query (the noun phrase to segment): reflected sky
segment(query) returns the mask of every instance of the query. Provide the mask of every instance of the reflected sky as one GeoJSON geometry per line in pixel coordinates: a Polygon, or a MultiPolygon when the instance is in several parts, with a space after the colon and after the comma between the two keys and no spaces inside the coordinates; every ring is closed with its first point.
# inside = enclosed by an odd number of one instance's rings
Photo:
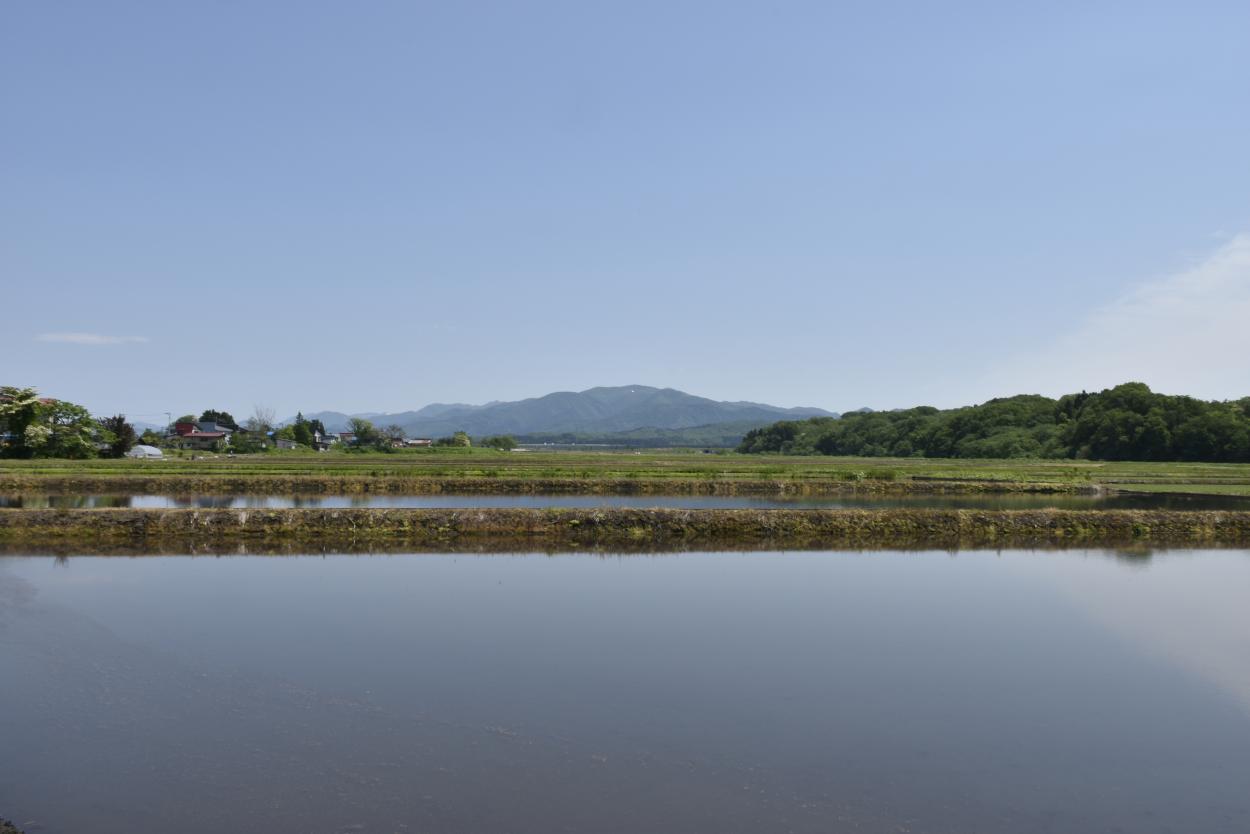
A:
{"type": "Polygon", "coordinates": [[[1168,661],[1187,673],[1197,675],[1237,699],[1250,714],[1250,589],[1250,554],[1245,551],[1175,551],[1168,551],[1128,572],[1110,567],[1097,555],[1089,556],[1089,567],[1077,573],[1042,559],[1015,561],[1014,568],[1061,591],[1066,598],[1080,606],[1082,613],[1142,651],[1168,661]]]}
{"type": "Polygon", "coordinates": [[[675,831],[1245,831],[1250,820],[1250,711],[1247,706],[1250,552],[1156,552],[1148,562],[1099,551],[957,553],[757,553],[606,557],[589,555],[264,557],[0,558],[0,733],[23,766],[0,777],[0,813],[41,822],[44,832],[343,831],[675,831]]]}

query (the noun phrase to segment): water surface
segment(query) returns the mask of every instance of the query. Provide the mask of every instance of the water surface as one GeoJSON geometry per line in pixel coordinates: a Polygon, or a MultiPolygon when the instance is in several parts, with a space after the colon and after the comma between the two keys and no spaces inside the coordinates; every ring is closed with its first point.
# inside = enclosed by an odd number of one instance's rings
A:
{"type": "Polygon", "coordinates": [[[707,509],[930,508],[959,509],[1113,509],[1250,510],[1250,499],[1236,496],[1139,494],[1082,495],[1060,494],[873,495],[803,496],[527,495],[378,495],[297,496],[287,495],[221,495],[123,494],[41,495],[0,495],[0,507],[17,508],[284,508],[543,508],[552,507],[585,508],[610,507],[707,509]]]}
{"type": "Polygon", "coordinates": [[[1062,552],[685,554],[660,556],[461,556],[0,558],[0,815],[37,822],[41,834],[280,832],[831,832],[1245,832],[1250,821],[1250,551],[1138,553],[1062,552]]]}

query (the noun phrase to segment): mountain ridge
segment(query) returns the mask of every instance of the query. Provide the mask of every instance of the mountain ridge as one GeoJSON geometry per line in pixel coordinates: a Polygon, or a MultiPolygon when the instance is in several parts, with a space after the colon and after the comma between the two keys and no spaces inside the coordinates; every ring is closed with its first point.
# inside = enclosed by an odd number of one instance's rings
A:
{"type": "Polygon", "coordinates": [[[747,401],[718,401],[673,389],[639,385],[593,387],[579,392],[561,391],[515,401],[495,401],[480,405],[457,403],[433,403],[414,410],[393,413],[324,411],[304,414],[307,419],[320,419],[329,431],[344,431],[351,417],[371,414],[368,418],[377,425],[400,425],[409,436],[439,437],[463,430],[474,436],[505,434],[533,436],[567,434],[604,436],[647,429],[666,434],[679,430],[731,424],[745,432],[754,424],[767,425],[780,419],[838,415],[815,407],[788,408],[747,401]]]}

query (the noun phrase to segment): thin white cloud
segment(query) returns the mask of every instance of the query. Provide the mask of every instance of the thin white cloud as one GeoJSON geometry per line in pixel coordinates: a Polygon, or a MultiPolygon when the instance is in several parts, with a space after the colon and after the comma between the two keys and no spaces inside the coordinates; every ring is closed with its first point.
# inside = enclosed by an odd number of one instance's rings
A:
{"type": "Polygon", "coordinates": [[[1098,390],[1128,381],[1143,381],[1157,391],[1220,399],[1250,396],[1250,234],[1239,234],[1194,267],[1162,279],[1146,283],[1111,304],[1087,315],[1078,325],[1052,343],[1013,357],[990,373],[985,386],[997,395],[1032,392],[1054,395],[1081,390],[1098,390]]]}
{"type": "Polygon", "coordinates": [[[41,334],[36,337],[37,341],[43,342],[98,346],[134,343],[143,343],[149,341],[147,337],[139,336],[117,336],[83,332],[55,332],[41,334]]]}

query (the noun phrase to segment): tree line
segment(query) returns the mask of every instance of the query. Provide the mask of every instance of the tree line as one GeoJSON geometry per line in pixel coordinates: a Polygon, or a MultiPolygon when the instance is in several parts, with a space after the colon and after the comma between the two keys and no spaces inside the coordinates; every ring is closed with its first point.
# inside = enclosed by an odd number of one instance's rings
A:
{"type": "Polygon", "coordinates": [[[40,457],[89,458],[97,455],[122,457],[137,441],[134,429],[122,415],[96,419],[82,406],[66,401],[40,397],[34,389],[0,385],[0,456],[22,458],[40,457]]]}
{"type": "MultiPolygon", "coordinates": [[[[138,443],[156,446],[168,445],[171,437],[150,428],[139,435],[123,414],[96,418],[83,406],[64,400],[40,397],[35,389],[0,385],[0,458],[66,458],[123,457],[138,443]]],[[[213,423],[230,432],[228,444],[222,442],[220,450],[241,453],[267,452],[272,448],[270,438],[291,441],[311,450],[319,438],[326,439],[327,429],[319,419],[306,419],[301,411],[291,423],[277,427],[273,409],[257,405],[252,415],[240,423],[227,410],[207,409],[197,417],[192,413],[180,416],[172,423],[213,423]]],[[[351,439],[335,446],[346,451],[392,451],[406,435],[398,424],[380,427],[363,418],[351,418],[349,428],[351,439]]],[[[516,447],[516,441],[510,434],[481,438],[479,446],[505,451],[516,447]]],[[[471,447],[473,441],[464,431],[435,440],[433,445],[445,447],[471,447]]]]}
{"type": "Polygon", "coordinates": [[[1204,401],[1192,397],[1158,394],[1142,383],[1131,382],[1098,392],[1071,394],[1055,399],[1030,394],[994,399],[979,405],[943,410],[927,406],[888,412],[855,412],[832,418],[784,421],[748,432],[737,448],[743,453],[951,458],[1072,458],[1105,460],[1227,462],[1250,462],[1250,396],[1236,401],[1204,401]]]}

